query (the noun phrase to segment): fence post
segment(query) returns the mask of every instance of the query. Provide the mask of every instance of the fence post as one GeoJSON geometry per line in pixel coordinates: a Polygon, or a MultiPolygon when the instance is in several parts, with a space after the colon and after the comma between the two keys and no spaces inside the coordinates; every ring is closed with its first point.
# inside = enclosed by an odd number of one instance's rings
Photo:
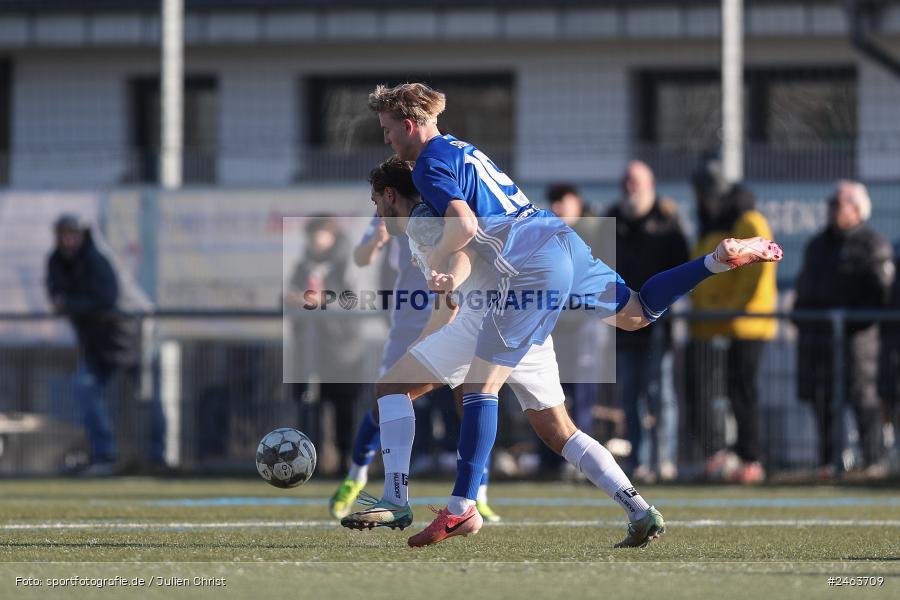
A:
{"type": "Polygon", "coordinates": [[[842,308],[829,311],[833,336],[833,361],[831,405],[830,409],[832,414],[830,435],[832,436],[833,455],[832,460],[837,473],[841,473],[843,469],[843,452],[844,448],[843,421],[843,413],[845,402],[845,334],[846,314],[842,308]]]}

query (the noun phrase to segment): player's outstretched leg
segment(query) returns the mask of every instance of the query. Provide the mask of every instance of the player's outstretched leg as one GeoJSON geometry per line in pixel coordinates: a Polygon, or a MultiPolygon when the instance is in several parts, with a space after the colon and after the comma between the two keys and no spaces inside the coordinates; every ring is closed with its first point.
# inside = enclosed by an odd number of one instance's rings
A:
{"type": "Polygon", "coordinates": [[[778,244],[766,238],[757,236],[757,237],[741,239],[733,238],[724,239],[717,247],[713,254],[714,260],[731,268],[735,268],[757,262],[777,262],[783,258],[783,251],[778,244]]]}
{"type": "Polygon", "coordinates": [[[665,523],[659,511],[645,501],[616,462],[611,453],[596,440],[578,429],[566,442],[561,453],[566,460],[580,471],[596,486],[601,489],[624,509],[629,518],[628,533],[625,539],[618,543],[615,547],[644,547],[665,532],[665,523]]]}
{"type": "Polygon", "coordinates": [[[779,262],[783,257],[783,251],[777,243],[762,237],[741,239],[729,238],[722,240],[714,252],[657,274],[653,276],[644,283],[638,295],[643,313],[647,321],[652,322],[656,320],[673,304],[682,296],[690,291],[705,279],[713,275],[746,265],[759,262],[779,262]]]}
{"type": "Polygon", "coordinates": [[[612,454],[595,439],[575,426],[564,405],[561,403],[551,407],[536,409],[526,409],[525,413],[532,427],[544,443],[584,475],[593,484],[604,492],[623,509],[629,521],[628,536],[618,546],[636,546],[645,545],[665,532],[665,525],[659,512],[647,502],[632,484],[628,477],[616,462],[612,454]]]}
{"type": "Polygon", "coordinates": [[[356,434],[352,451],[352,465],[349,473],[329,501],[329,509],[332,516],[337,519],[341,519],[347,516],[351,511],[354,503],[367,482],[367,475],[368,467],[380,445],[379,426],[374,414],[371,410],[363,417],[356,434]]]}
{"type": "Polygon", "coordinates": [[[403,529],[412,523],[412,511],[408,502],[408,481],[410,457],[415,430],[415,419],[412,402],[406,394],[389,394],[378,398],[379,415],[381,432],[382,452],[385,474],[384,497],[380,499],[361,493],[358,500],[366,507],[350,514],[341,519],[341,526],[353,529],[371,529],[375,527],[386,527],[403,529]]]}

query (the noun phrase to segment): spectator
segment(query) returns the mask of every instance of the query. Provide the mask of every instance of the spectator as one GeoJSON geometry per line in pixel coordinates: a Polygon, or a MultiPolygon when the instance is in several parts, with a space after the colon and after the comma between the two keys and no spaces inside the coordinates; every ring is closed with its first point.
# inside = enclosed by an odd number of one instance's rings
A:
{"type": "MultiPolygon", "coordinates": [[[[678,424],[671,369],[663,375],[664,358],[671,365],[671,328],[665,317],[654,327],[632,332],[616,331],[616,379],[619,402],[626,414],[626,436],[632,447],[631,457],[632,479],[651,481],[658,476],[665,480],[674,479],[678,471],[675,466],[678,424]]],[[[628,164],[622,180],[622,195],[618,203],[608,211],[608,216],[615,218],[616,269],[632,289],[639,289],[652,275],[688,261],[689,247],[681,226],[675,201],[657,196],[653,172],[644,162],[633,161],[628,164]]]]}
{"type": "MultiPolygon", "coordinates": [[[[824,231],[812,238],[805,249],[803,264],[797,280],[795,309],[878,309],[888,306],[894,275],[891,245],[866,223],[871,213],[871,202],[864,184],[840,180],[828,202],[828,223],[824,231]]],[[[879,349],[879,332],[877,322],[854,320],[847,323],[845,331],[846,385],[845,396],[855,411],[864,463],[874,471],[883,468],[882,411],[877,389],[877,369],[879,349]]],[[[823,476],[831,475],[842,449],[833,447],[834,427],[841,426],[832,409],[833,337],[830,323],[812,323],[801,321],[799,325],[798,362],[798,396],[812,403],[816,415],[819,439],[819,461],[823,476]]]]}
{"type": "MultiPolygon", "coordinates": [[[[121,304],[120,283],[112,263],[96,248],[90,228],[83,226],[76,215],[63,214],[56,221],[54,226],[56,242],[47,264],[46,285],[48,296],[55,311],[68,317],[76,334],[80,351],[80,362],[75,376],[73,393],[80,410],[90,447],[90,463],[85,474],[106,475],[115,472],[119,453],[108,405],[108,391],[115,376],[120,373],[125,379],[125,388],[136,393],[140,352],[140,324],[137,319],[126,316],[120,309],[121,304]]],[[[156,467],[163,464],[163,428],[161,411],[155,401],[149,459],[156,467]]]]}
{"type": "MultiPolygon", "coordinates": [[[[363,356],[363,344],[358,324],[351,319],[337,318],[325,318],[315,321],[316,330],[313,338],[316,342],[314,365],[320,381],[319,393],[321,401],[332,405],[335,417],[335,442],[339,455],[339,472],[348,468],[352,446],[355,404],[362,386],[353,380],[353,373],[358,372],[363,356]]],[[[325,301],[326,290],[340,295],[343,291],[353,291],[346,276],[351,253],[349,243],[335,216],[314,216],[305,225],[306,245],[304,254],[295,267],[290,283],[288,301],[299,305],[320,304],[325,301]]],[[[309,350],[303,347],[303,327],[311,325],[301,319],[297,325],[301,330],[295,333],[301,354],[309,350]]]]}
{"type": "MultiPolygon", "coordinates": [[[[692,339],[687,356],[686,430],[696,458],[707,459],[711,450],[719,448],[706,463],[706,476],[736,479],[746,484],[761,482],[765,477],[760,454],[758,434],[758,372],[764,344],[777,334],[777,322],[774,318],[740,317],[726,320],[693,322],[690,329],[692,339]],[[725,448],[724,428],[716,429],[712,401],[722,392],[727,396],[737,425],[737,439],[732,448],[725,448]],[[724,389],[717,389],[724,373],[724,389]]],[[[713,251],[722,238],[773,237],[766,218],[755,209],[755,195],[741,184],[730,185],[723,179],[718,161],[709,161],[695,172],[692,178],[699,216],[699,237],[692,254],[695,258],[713,251]]],[[[701,283],[691,295],[693,309],[700,311],[709,310],[742,311],[750,313],[772,313],[777,306],[776,263],[761,263],[738,269],[701,283]]]]}
{"type": "MultiPolygon", "coordinates": [[[[898,452],[900,448],[900,416],[900,377],[896,374],[900,373],[900,321],[891,321],[881,324],[881,343],[882,347],[881,358],[879,365],[879,377],[881,394],[887,414],[887,425],[890,429],[893,442],[895,459],[900,459],[898,452]]],[[[894,247],[894,269],[895,275],[889,307],[892,311],[900,311],[900,277],[895,276],[900,268],[900,241],[896,241],[894,247]]]]}

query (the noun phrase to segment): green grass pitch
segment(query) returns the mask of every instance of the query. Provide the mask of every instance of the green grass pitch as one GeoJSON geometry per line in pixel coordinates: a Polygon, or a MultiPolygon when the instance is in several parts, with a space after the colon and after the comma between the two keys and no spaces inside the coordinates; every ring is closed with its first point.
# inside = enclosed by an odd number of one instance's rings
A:
{"type": "MultiPolygon", "coordinates": [[[[587,484],[494,484],[490,496],[505,520],[469,538],[454,538],[427,549],[409,549],[404,540],[428,521],[431,513],[424,504],[415,504],[416,524],[405,532],[344,530],[329,519],[325,502],[336,484],[319,480],[293,490],[278,490],[255,480],[183,480],[115,479],[91,481],[45,481],[7,480],[0,484],[0,598],[349,598],[507,598],[517,600],[543,598],[820,598],[864,594],[866,598],[900,598],[900,491],[887,489],[834,488],[642,487],[642,494],[661,509],[670,526],[667,535],[646,549],[612,549],[624,533],[624,518],[617,506],[587,484]],[[828,578],[883,577],[883,583],[852,590],[861,579],[829,586],[828,578]],[[105,582],[103,590],[90,586],[114,578],[146,581],[143,588],[105,582]],[[92,585],[72,580],[50,588],[52,579],[95,579],[92,585]]],[[[449,483],[413,483],[413,496],[438,502],[449,490],[449,483]]]]}

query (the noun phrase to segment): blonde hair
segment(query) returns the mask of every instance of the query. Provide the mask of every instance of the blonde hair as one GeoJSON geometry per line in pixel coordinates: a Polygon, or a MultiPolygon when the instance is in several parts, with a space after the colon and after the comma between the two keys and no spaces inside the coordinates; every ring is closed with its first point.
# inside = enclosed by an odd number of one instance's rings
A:
{"type": "Polygon", "coordinates": [[[409,119],[420,125],[435,122],[438,116],[445,110],[446,102],[445,95],[441,92],[437,91],[422,83],[404,83],[391,88],[379,84],[374,91],[369,94],[368,105],[371,110],[377,113],[389,113],[400,119],[409,119]]]}

